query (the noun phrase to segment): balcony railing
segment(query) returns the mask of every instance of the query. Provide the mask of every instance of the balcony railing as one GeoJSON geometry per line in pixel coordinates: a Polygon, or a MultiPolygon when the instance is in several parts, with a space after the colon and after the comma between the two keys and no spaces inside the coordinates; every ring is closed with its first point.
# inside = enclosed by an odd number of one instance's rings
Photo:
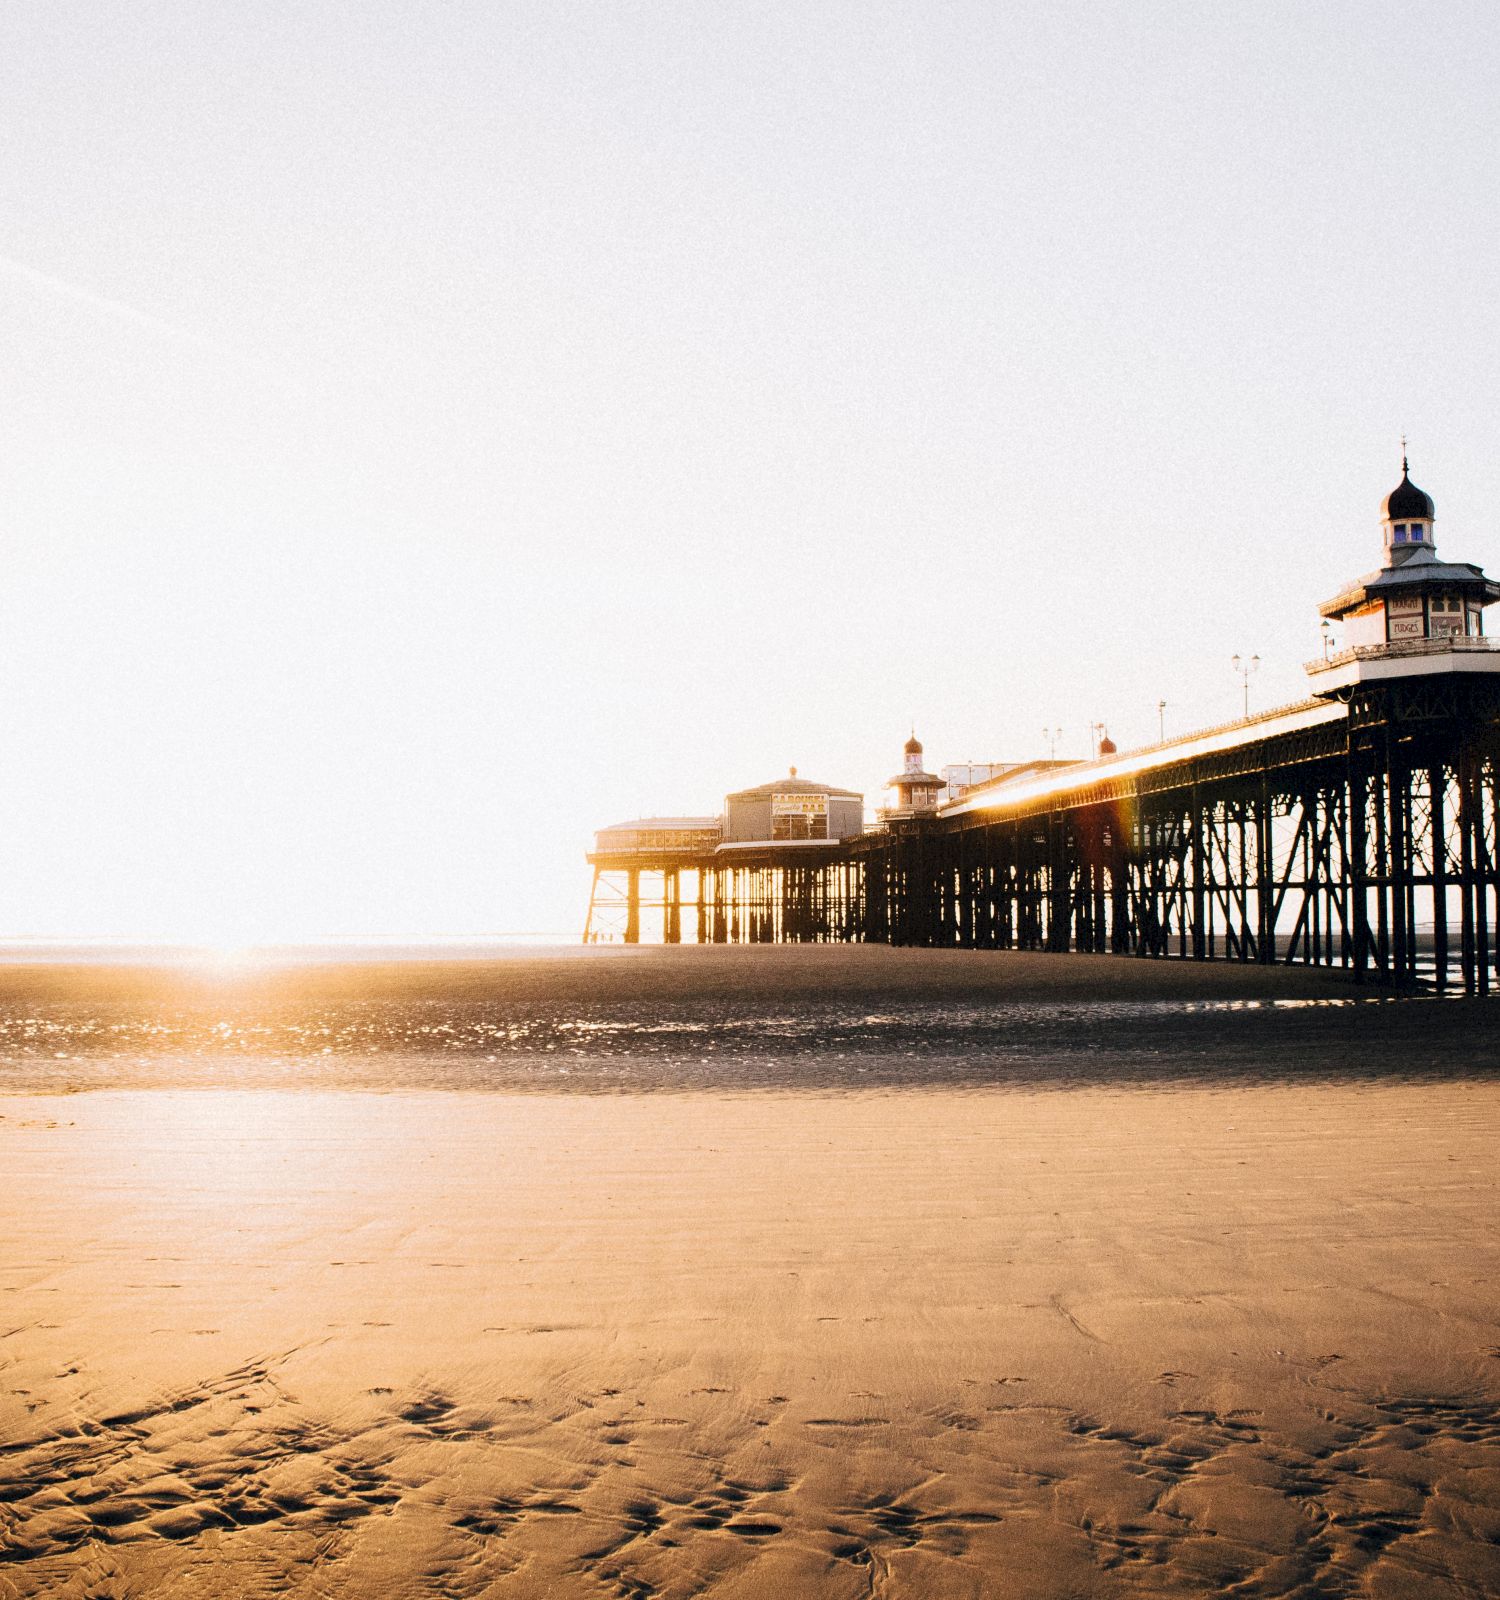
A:
{"type": "Polygon", "coordinates": [[[1451,652],[1488,652],[1500,648],[1500,639],[1454,633],[1425,638],[1347,647],[1320,658],[1305,663],[1306,671],[1314,673],[1355,662],[1385,660],[1426,656],[1451,652]]]}
{"type": "Polygon", "coordinates": [[[712,853],[723,840],[719,831],[708,831],[695,835],[681,833],[653,832],[647,830],[634,833],[599,834],[595,839],[594,855],[669,855],[673,854],[702,855],[712,853]]]}

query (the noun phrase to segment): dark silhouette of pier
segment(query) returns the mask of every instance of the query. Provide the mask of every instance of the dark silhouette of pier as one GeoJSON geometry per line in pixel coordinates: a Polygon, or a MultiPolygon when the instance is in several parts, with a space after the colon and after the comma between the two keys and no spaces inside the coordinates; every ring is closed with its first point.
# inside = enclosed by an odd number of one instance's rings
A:
{"type": "Polygon", "coordinates": [[[1437,559],[1432,499],[1413,485],[1404,477],[1381,508],[1385,563],[1320,608],[1346,630],[1343,646],[1308,664],[1311,699],[1138,751],[1107,750],[1089,764],[1033,763],[940,803],[935,789],[886,812],[874,828],[836,836],[747,840],[715,819],[680,819],[694,828],[603,831],[593,854],[595,885],[586,937],[597,937],[615,909],[621,936],[639,941],[642,912],[660,911],[665,941],[736,942],[864,941],[932,947],[1074,951],[1318,966],[1346,971],[1354,981],[1490,992],[1500,949],[1500,652],[1483,632],[1482,609],[1500,597],[1500,587],[1472,565],[1437,559]]]}

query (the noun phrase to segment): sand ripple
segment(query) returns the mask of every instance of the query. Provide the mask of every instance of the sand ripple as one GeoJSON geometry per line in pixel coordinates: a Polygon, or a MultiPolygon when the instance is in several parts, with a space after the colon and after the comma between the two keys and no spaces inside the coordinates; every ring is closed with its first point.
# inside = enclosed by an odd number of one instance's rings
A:
{"type": "Polygon", "coordinates": [[[171,1573],[172,1593],[254,1594],[283,1588],[298,1572],[318,1595],[535,1593],[681,1597],[711,1591],[924,1594],[964,1593],[998,1571],[1027,1574],[1025,1593],[1289,1596],[1487,1592],[1495,1574],[1495,1469],[1500,1410],[1484,1400],[1347,1394],[1293,1433],[1254,1412],[1175,1411],[1150,1430],[973,1391],[920,1415],[812,1417],[796,1399],[733,1393],[714,1401],[680,1392],[674,1414],[613,1385],[557,1403],[507,1395],[459,1400],[438,1390],[376,1395],[353,1414],[319,1415],[285,1387],[283,1360],[240,1368],[121,1416],[84,1416],[8,1443],[0,1455],[0,1593],[132,1595],[171,1573]],[[878,1422],[895,1430],[899,1445],[870,1431],[878,1422]],[[853,1449],[862,1457],[856,1475],[841,1460],[853,1449]],[[173,1548],[195,1552],[185,1568],[173,1548]]]}

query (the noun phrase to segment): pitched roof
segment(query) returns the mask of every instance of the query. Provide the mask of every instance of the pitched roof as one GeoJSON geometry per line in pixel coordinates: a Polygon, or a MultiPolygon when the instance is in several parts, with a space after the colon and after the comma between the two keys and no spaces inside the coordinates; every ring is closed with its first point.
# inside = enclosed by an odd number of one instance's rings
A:
{"type": "Polygon", "coordinates": [[[1480,568],[1472,564],[1441,562],[1430,548],[1416,547],[1397,553],[1402,558],[1381,569],[1363,576],[1320,607],[1320,616],[1338,618],[1368,601],[1382,599],[1386,594],[1410,589],[1413,585],[1453,587],[1480,590],[1486,603],[1500,598],[1500,584],[1487,578],[1480,568]]]}
{"type": "Polygon", "coordinates": [[[820,794],[842,798],[863,799],[862,795],[855,792],[799,778],[785,777],[760,785],[731,793],[727,798],[733,800],[767,798],[775,794],[820,794]]]}
{"type": "Polygon", "coordinates": [[[654,817],[629,820],[609,825],[596,831],[600,833],[623,831],[672,831],[720,829],[723,821],[718,815],[709,817],[654,817]]]}

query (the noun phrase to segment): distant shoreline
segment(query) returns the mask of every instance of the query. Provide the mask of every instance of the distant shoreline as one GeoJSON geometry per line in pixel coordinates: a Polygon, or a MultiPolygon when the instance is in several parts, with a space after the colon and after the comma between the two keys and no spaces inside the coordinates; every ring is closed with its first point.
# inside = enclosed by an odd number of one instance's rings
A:
{"type": "Polygon", "coordinates": [[[179,965],[231,959],[248,963],[315,964],[330,961],[435,961],[496,958],[511,950],[569,948],[581,944],[576,932],[502,934],[480,937],[438,937],[422,939],[395,937],[233,944],[204,941],[164,941],[140,939],[77,939],[21,938],[0,941],[0,965],[179,965]]]}

